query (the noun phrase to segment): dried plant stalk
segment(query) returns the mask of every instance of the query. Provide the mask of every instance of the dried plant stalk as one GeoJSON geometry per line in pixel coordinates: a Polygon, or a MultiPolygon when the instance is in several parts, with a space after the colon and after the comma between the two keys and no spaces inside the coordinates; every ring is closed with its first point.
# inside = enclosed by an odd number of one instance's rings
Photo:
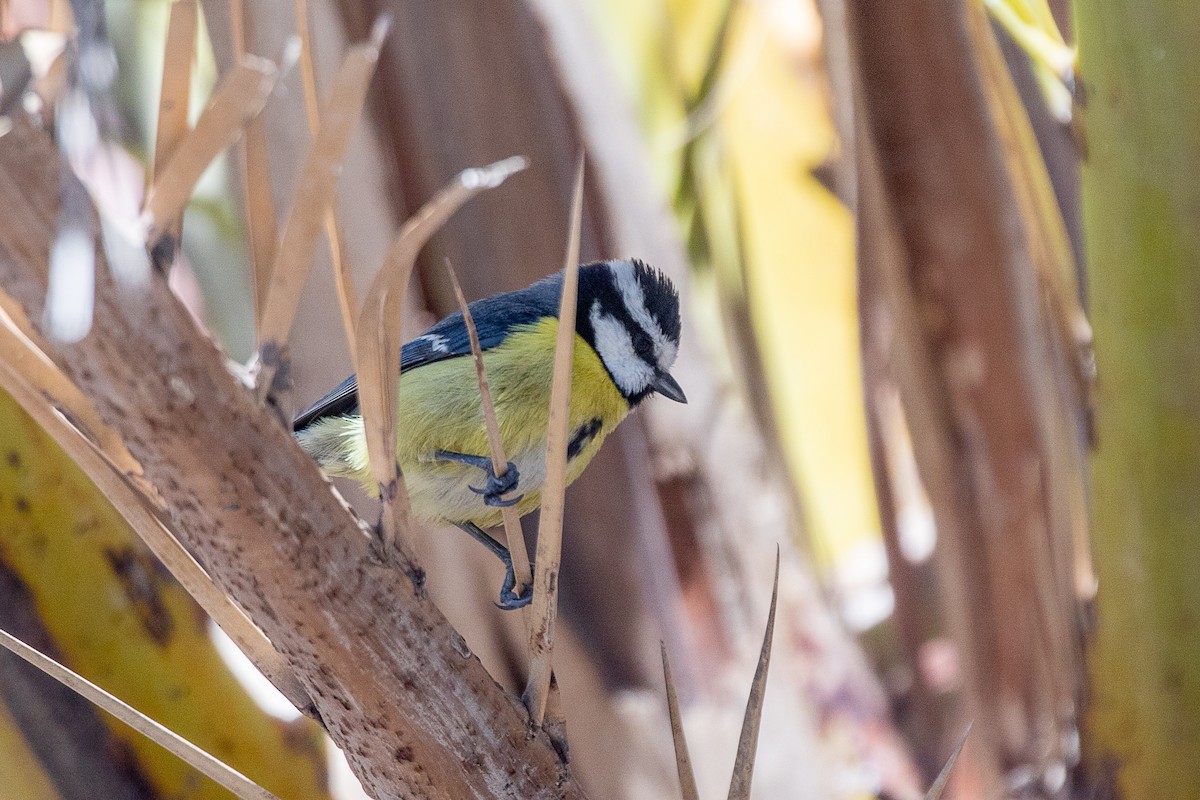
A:
{"type": "Polygon", "coordinates": [[[678,776],[683,800],[699,800],[699,794],[684,731],[676,690],[671,672],[665,643],[660,642],[660,646],[671,727],[678,776]]]}
{"type": "Polygon", "coordinates": [[[315,136],[299,177],[294,201],[283,230],[270,277],[260,325],[260,372],[258,378],[258,395],[263,398],[270,392],[274,376],[283,362],[283,350],[310,270],[322,220],[334,194],[341,163],[353,131],[361,115],[366,95],[388,26],[385,18],[374,26],[369,41],[351,48],[335,76],[321,125],[315,136]]]}
{"type": "MultiPolygon", "coordinates": [[[[165,567],[288,700],[307,713],[313,704],[271,642],[222,591],[162,522],[156,511],[165,508],[161,497],[139,477],[142,468],[127,451],[122,440],[99,417],[91,403],[32,342],[22,339],[7,314],[0,313],[0,386],[22,406],[88,476],[165,567]],[[87,434],[107,443],[122,458],[119,462],[87,438],[87,434]],[[85,434],[76,427],[78,420],[86,420],[89,427],[85,434]],[[70,406],[61,403],[62,396],[71,398],[70,406]]],[[[0,293],[5,305],[13,301],[0,293]]]]}
{"type": "Polygon", "coordinates": [[[6,631],[0,630],[0,645],[97,706],[101,708],[172,753],[243,800],[280,800],[276,796],[200,748],[109,693],[13,636],[6,631]]]}
{"type": "Polygon", "coordinates": [[[261,321],[268,291],[272,267],[275,258],[278,232],[275,203],[271,191],[270,172],[265,122],[260,114],[248,123],[244,140],[243,167],[243,199],[245,206],[245,222],[250,261],[253,275],[254,305],[257,320],[261,321]]]}
{"type": "MultiPolygon", "coordinates": [[[[503,478],[508,472],[508,462],[489,386],[481,348],[473,318],[456,274],[451,264],[447,259],[447,271],[451,281],[453,290],[467,329],[480,392],[481,406],[487,432],[491,454],[493,470],[497,478],[503,478]]],[[[518,596],[524,593],[525,589],[532,586],[532,577],[519,514],[515,506],[503,506],[502,519],[515,577],[514,591],[518,596]]]]}
{"type": "MultiPolygon", "coordinates": [[[[400,544],[398,534],[399,530],[410,530],[411,511],[396,460],[396,400],[401,368],[400,361],[403,311],[407,286],[417,254],[425,243],[463,203],[479,192],[498,186],[508,177],[526,166],[524,158],[514,157],[483,168],[466,170],[408,220],[399,232],[365,298],[352,348],[357,351],[359,404],[362,411],[371,469],[384,504],[379,533],[385,556],[400,544]]],[[[402,556],[415,566],[410,555],[402,550],[402,556]]]]}
{"type": "Polygon", "coordinates": [[[228,0],[230,23],[230,31],[236,59],[241,59],[246,53],[245,20],[243,0],[228,0]]]}
{"type": "MultiPolygon", "coordinates": [[[[339,222],[338,201],[336,193],[324,215],[324,227],[329,248],[336,289],[347,339],[350,343],[356,340],[356,322],[359,306],[354,282],[339,222]]],[[[295,0],[295,14],[297,33],[300,43],[300,73],[303,89],[307,122],[310,134],[314,136],[319,128],[320,115],[318,105],[317,90],[308,15],[308,5],[306,0],[295,0]]],[[[356,353],[351,346],[352,364],[356,353]]]]}
{"type": "MultiPolygon", "coordinates": [[[[252,284],[256,326],[261,324],[262,314],[271,267],[274,261],[277,233],[277,225],[274,201],[271,192],[265,123],[261,116],[256,116],[247,126],[243,147],[239,151],[243,178],[242,189],[249,257],[253,278],[252,284]]],[[[247,55],[245,29],[245,13],[242,0],[229,0],[229,25],[235,60],[240,60],[247,55]]]]}
{"type": "Polygon", "coordinates": [[[533,725],[540,726],[544,717],[551,680],[554,631],[557,609],[557,587],[561,556],[561,543],[565,498],[565,483],[569,429],[569,407],[574,347],[584,171],[584,161],[581,155],[577,167],[559,313],[546,449],[546,475],[543,487],[534,583],[533,622],[529,640],[530,670],[524,694],[524,700],[533,725]]]}
{"type": "MultiPolygon", "coordinates": [[[[179,0],[170,7],[164,54],[162,81],[159,100],[154,155],[147,184],[152,185],[154,176],[161,172],[189,131],[189,115],[192,63],[195,52],[197,17],[197,0],[179,0]]],[[[171,243],[169,259],[175,257],[182,235],[183,220],[182,214],[165,225],[165,233],[171,243]]]]}
{"type": "Polygon", "coordinates": [[[778,597],[779,569],[780,557],[777,551],[770,609],[760,655],[752,684],[737,750],[728,798],[732,800],[749,800],[757,746],[766,692],[766,683],[770,660],[778,597]]]}
{"type": "Polygon", "coordinates": [[[158,172],[146,198],[141,221],[148,231],[148,241],[154,243],[182,213],[198,180],[213,158],[232,144],[248,121],[260,113],[274,85],[278,70],[271,61],[247,55],[217,89],[193,130],[179,144],[162,171],[158,172]]]}
{"type": "Polygon", "coordinates": [[[164,53],[164,62],[151,179],[165,168],[167,162],[189,130],[188,118],[192,60],[195,53],[197,18],[197,0],[177,0],[170,8],[164,53]]]}

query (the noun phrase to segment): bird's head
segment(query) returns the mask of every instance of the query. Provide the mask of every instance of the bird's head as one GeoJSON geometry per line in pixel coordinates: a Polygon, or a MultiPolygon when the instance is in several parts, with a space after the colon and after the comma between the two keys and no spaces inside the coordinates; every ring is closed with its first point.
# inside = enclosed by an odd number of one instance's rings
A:
{"type": "Polygon", "coordinates": [[[669,372],[675,361],[680,339],[680,314],[678,293],[671,280],[659,271],[636,259],[590,263],[580,268],[577,330],[597,353],[615,384],[632,407],[654,391],[678,402],[687,403],[682,389],[669,372]]]}

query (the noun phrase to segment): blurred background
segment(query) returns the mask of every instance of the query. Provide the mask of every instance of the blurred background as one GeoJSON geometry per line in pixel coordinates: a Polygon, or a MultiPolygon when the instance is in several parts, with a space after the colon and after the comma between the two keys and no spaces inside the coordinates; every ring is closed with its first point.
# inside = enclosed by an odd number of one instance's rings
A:
{"type": "MultiPolygon", "coordinates": [[[[110,182],[140,196],[152,166],[165,60],[190,65],[192,120],[242,53],[278,60],[298,30],[309,40],[317,98],[324,99],[339,62],[383,14],[393,23],[337,189],[338,242],[322,237],[290,342],[296,408],[306,406],[351,372],[331,261],[348,264],[362,296],[401,224],[460,170],[523,154],[530,168],[461,209],[421,253],[403,324],[410,337],[456,307],[443,264],[453,262],[469,300],[522,287],[561,266],[576,156],[587,153],[582,258],[637,256],[667,271],[684,294],[684,341],[676,373],[690,404],[651,401],[622,427],[568,494],[557,668],[575,772],[594,799],[677,797],[658,642],[670,653],[702,796],[724,792],[765,621],[775,552],[782,552],[779,619],[754,785],[756,798],[919,798],[973,723],[947,797],[1195,797],[1200,778],[1184,754],[1200,746],[1195,482],[1196,294],[1196,103],[1177,92],[1198,76],[1195,54],[1178,38],[1200,15],[1182,3],[1097,2],[1073,15],[1068,0],[940,0],[924,3],[859,0],[201,0],[193,54],[166,51],[170,0],[9,0],[0,4],[0,39],[22,42],[35,76],[34,92],[5,113],[50,116],[77,19],[93,15],[118,68],[100,118],[110,182]]],[[[178,588],[76,468],[5,395],[0,402],[0,606],[0,622],[287,799],[355,796],[360,789],[321,733],[279,697],[178,588]]],[[[255,352],[255,260],[287,214],[311,139],[305,61],[285,74],[245,138],[206,172],[187,210],[170,284],[235,361],[255,352]]],[[[0,658],[0,798],[225,797],[226,793],[116,723],[0,658]]],[[[499,577],[494,559],[453,530],[426,530],[417,545],[435,601],[502,685],[523,685],[524,631],[490,605],[499,577]]],[[[338,484],[366,520],[377,517],[370,498],[338,484]]]]}

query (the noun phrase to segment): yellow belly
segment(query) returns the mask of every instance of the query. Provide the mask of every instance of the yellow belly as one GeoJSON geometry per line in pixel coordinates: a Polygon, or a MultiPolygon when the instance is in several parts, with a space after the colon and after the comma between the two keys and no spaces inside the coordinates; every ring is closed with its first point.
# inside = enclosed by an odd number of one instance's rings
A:
{"type": "MultiPolygon", "coordinates": [[[[420,367],[402,375],[398,395],[398,457],[416,517],[428,521],[471,521],[485,527],[500,524],[501,510],[488,506],[469,487],[484,487],[487,476],[478,467],[434,458],[437,449],[484,457],[490,454],[471,357],[458,357],[420,367]]],[[[521,477],[517,492],[525,495],[517,507],[522,515],[539,507],[541,499],[554,343],[558,327],[556,319],[547,319],[512,333],[506,341],[483,355],[507,457],[517,465],[521,477]]],[[[569,422],[571,433],[586,428],[596,431],[568,463],[567,484],[577,478],[607,436],[627,415],[629,407],[609,377],[595,351],[578,335],[575,340],[569,422]]],[[[369,474],[361,417],[344,417],[317,422],[304,442],[330,474],[356,478],[370,490],[375,488],[369,474]]]]}

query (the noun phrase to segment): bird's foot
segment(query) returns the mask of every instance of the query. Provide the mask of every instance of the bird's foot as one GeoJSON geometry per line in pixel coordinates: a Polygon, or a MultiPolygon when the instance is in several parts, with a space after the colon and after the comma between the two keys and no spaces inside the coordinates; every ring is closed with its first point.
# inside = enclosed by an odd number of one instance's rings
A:
{"type": "MultiPolygon", "coordinates": [[[[500,609],[508,611],[516,610],[530,604],[533,598],[533,589],[532,585],[525,588],[523,593],[517,594],[515,590],[515,575],[511,557],[505,559],[506,573],[505,580],[500,591],[499,601],[496,605],[500,609]]],[[[531,563],[529,571],[533,572],[533,567],[531,563]]]]}
{"type": "MultiPolygon", "coordinates": [[[[463,521],[454,524],[484,546],[505,564],[505,579],[501,589],[497,607],[503,610],[516,610],[529,604],[532,600],[533,590],[532,586],[527,587],[521,595],[516,592],[516,580],[511,555],[508,549],[473,522],[463,521]]],[[[534,572],[531,564],[530,572],[534,572]]]]}
{"type": "Polygon", "coordinates": [[[435,452],[435,457],[441,460],[456,461],[477,467],[487,474],[487,485],[483,488],[467,487],[472,491],[483,496],[485,505],[496,507],[506,507],[515,505],[523,498],[524,494],[508,499],[503,499],[503,495],[510,493],[518,487],[520,477],[516,466],[509,460],[504,476],[496,476],[491,458],[463,454],[450,451],[440,450],[435,452]]]}

